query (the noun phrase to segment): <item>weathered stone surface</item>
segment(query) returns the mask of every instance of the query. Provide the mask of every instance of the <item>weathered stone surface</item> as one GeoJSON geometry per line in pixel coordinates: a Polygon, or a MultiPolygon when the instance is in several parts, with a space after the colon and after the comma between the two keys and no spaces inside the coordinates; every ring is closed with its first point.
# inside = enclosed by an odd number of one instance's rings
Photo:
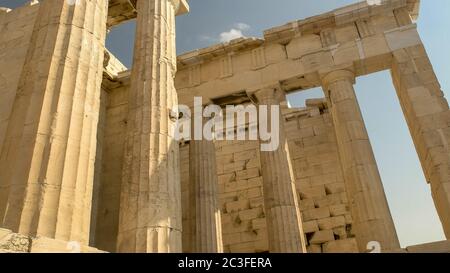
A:
{"type": "Polygon", "coordinates": [[[40,236],[36,237],[26,236],[21,234],[15,233],[9,230],[4,229],[0,229],[0,253],[100,253],[104,252],[95,248],[89,247],[78,242],[72,241],[71,242],[48,238],[40,236]]]}
{"type": "Polygon", "coordinates": [[[334,236],[333,231],[329,230],[323,230],[325,231],[321,231],[315,232],[310,241],[311,244],[322,244],[327,242],[334,241],[334,236]]]}
{"type": "Polygon", "coordinates": [[[340,240],[328,242],[324,244],[323,251],[325,253],[358,253],[359,251],[357,243],[355,239],[351,237],[351,239],[340,240]]]}
{"type": "Polygon", "coordinates": [[[311,245],[307,247],[307,252],[310,253],[322,253],[322,249],[321,245],[311,245]]]}
{"type": "MultiPolygon", "coordinates": [[[[448,166],[449,108],[413,21],[418,15],[419,1],[385,1],[375,8],[363,2],[265,31],[263,39],[244,38],[183,54],[176,61],[174,17],[189,10],[184,0],[161,0],[143,1],[111,0],[83,1],[81,6],[69,7],[62,1],[35,1],[14,10],[0,8],[0,220],[0,226],[14,231],[0,229],[0,252],[100,252],[87,244],[109,251],[134,252],[180,252],[183,239],[183,251],[190,252],[199,241],[196,252],[218,252],[222,243],[224,252],[303,252],[306,244],[309,253],[366,251],[366,241],[379,240],[385,252],[448,252],[448,241],[399,249],[368,138],[351,85],[353,76],[323,77],[344,70],[351,70],[358,77],[391,68],[395,86],[446,234],[450,236],[450,192],[448,166]],[[263,97],[250,91],[278,83],[279,94],[321,86],[325,82],[328,99],[307,100],[305,109],[283,109],[281,135],[288,148],[260,154],[258,141],[217,141],[207,147],[193,145],[196,156],[189,156],[189,144],[175,142],[171,133],[175,117],[168,112],[178,102],[191,106],[193,95],[202,96],[204,102],[255,103],[263,97]],[[136,17],[138,24],[133,72],[129,71],[104,48],[105,29],[136,17]],[[189,199],[199,213],[192,215],[189,199]],[[105,78],[100,89],[101,70],[105,78]]],[[[285,99],[272,99],[264,103],[281,105],[285,99]]]]}
{"type": "Polygon", "coordinates": [[[32,238],[30,247],[29,251],[32,253],[106,253],[103,251],[99,250],[95,248],[80,244],[78,242],[72,241],[69,242],[41,237],[32,238]]]}
{"type": "Polygon", "coordinates": [[[15,233],[9,230],[4,229],[0,229],[0,253],[24,253],[29,252],[30,248],[31,240],[31,238],[27,236],[15,233]]]}
{"type": "Polygon", "coordinates": [[[319,231],[319,227],[317,222],[316,220],[312,220],[312,221],[303,222],[303,229],[305,234],[309,233],[313,233],[314,232],[319,231]]]}

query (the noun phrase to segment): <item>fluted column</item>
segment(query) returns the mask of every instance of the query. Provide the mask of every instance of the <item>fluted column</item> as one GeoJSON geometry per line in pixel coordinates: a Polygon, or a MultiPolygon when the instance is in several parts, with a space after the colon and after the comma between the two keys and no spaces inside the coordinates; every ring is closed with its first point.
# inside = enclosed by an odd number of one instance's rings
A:
{"type": "MultiPolygon", "coordinates": [[[[301,217],[298,204],[297,195],[293,178],[289,163],[287,146],[282,115],[279,113],[278,120],[279,128],[269,128],[273,118],[270,112],[271,106],[280,106],[280,103],[286,99],[284,93],[278,85],[261,89],[254,93],[260,106],[267,106],[269,114],[267,118],[267,122],[269,130],[278,130],[279,142],[279,146],[273,151],[261,151],[260,153],[263,182],[264,201],[269,242],[269,249],[271,253],[305,253],[304,235],[301,222],[301,217]]],[[[261,129],[262,116],[259,116],[260,128],[261,129]]]]}
{"type": "Polygon", "coordinates": [[[175,15],[180,6],[180,0],[137,0],[137,27],[129,102],[129,113],[123,174],[118,239],[118,252],[181,252],[181,195],[179,171],[179,147],[174,138],[174,128],[176,120],[171,117],[170,112],[177,104],[177,95],[174,85],[174,78],[176,71],[175,29],[175,15]]]}
{"type": "Polygon", "coordinates": [[[345,70],[340,70],[329,73],[323,77],[323,87],[330,105],[346,187],[351,212],[353,218],[352,231],[355,235],[361,252],[367,251],[368,243],[372,241],[379,242],[383,250],[397,249],[400,247],[396,232],[385,194],[376,162],[353,86],[355,79],[353,72],[345,70]]]}
{"type": "Polygon", "coordinates": [[[192,235],[191,250],[195,253],[222,253],[223,249],[221,219],[221,213],[218,204],[218,190],[217,192],[218,183],[216,169],[215,147],[213,142],[205,140],[199,141],[190,141],[190,204],[189,208],[191,225],[190,226],[192,235]]]}
{"type": "Polygon", "coordinates": [[[218,181],[216,167],[216,155],[214,141],[203,140],[191,140],[189,147],[189,164],[190,168],[189,195],[189,215],[191,239],[190,248],[193,253],[223,253],[221,218],[221,214],[218,202],[218,181]]]}
{"type": "Polygon", "coordinates": [[[88,244],[90,219],[94,163],[96,151],[96,138],[102,77],[108,0],[81,0],[75,5],[69,1],[53,0],[41,1],[30,44],[25,62],[0,158],[0,218],[2,227],[27,235],[45,237],[88,244]]]}

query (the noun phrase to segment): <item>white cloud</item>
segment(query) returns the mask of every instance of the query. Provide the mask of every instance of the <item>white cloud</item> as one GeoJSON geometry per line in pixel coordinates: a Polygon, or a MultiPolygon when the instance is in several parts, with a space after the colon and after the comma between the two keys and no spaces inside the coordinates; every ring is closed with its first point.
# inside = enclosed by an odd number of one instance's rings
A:
{"type": "Polygon", "coordinates": [[[220,42],[228,42],[235,39],[239,38],[244,37],[242,30],[238,29],[236,29],[232,28],[231,30],[226,32],[222,32],[220,35],[220,42]]]}
{"type": "Polygon", "coordinates": [[[235,23],[233,28],[232,28],[228,31],[223,32],[218,35],[218,37],[214,37],[206,35],[199,36],[201,41],[210,42],[220,42],[225,43],[223,42],[228,42],[235,39],[245,37],[245,36],[244,32],[252,28],[247,24],[243,23],[235,23]]]}

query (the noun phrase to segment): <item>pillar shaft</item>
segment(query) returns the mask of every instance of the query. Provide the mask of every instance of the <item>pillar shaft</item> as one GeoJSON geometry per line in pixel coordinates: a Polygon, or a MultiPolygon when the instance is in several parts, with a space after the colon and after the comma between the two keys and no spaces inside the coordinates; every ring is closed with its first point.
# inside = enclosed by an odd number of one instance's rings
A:
{"type": "Polygon", "coordinates": [[[88,244],[92,191],[94,162],[96,151],[96,137],[102,76],[108,0],[79,1],[77,5],[69,4],[69,1],[47,0],[41,2],[26,58],[6,135],[6,140],[0,155],[0,222],[2,227],[30,236],[36,235],[88,244]]]}
{"type": "Polygon", "coordinates": [[[191,237],[190,248],[193,253],[222,253],[223,249],[221,220],[221,213],[218,204],[218,181],[216,169],[216,161],[215,146],[213,141],[203,140],[191,140],[189,147],[190,180],[189,191],[189,216],[191,237]]]}
{"type": "Polygon", "coordinates": [[[426,178],[431,187],[432,196],[446,236],[450,240],[450,117],[450,113],[448,104],[423,45],[419,45],[395,51],[392,72],[393,81],[410,131],[426,178]]]}
{"type": "MultiPolygon", "coordinates": [[[[260,153],[263,182],[264,201],[267,224],[269,243],[269,249],[271,253],[301,253],[305,252],[304,235],[301,222],[301,217],[299,209],[296,191],[291,168],[290,170],[286,137],[281,113],[279,113],[278,118],[279,129],[268,127],[272,130],[278,130],[279,142],[279,146],[273,151],[261,151],[260,153]]],[[[255,94],[258,100],[259,106],[267,106],[269,114],[272,106],[280,106],[280,103],[283,98],[282,91],[277,87],[270,87],[260,90],[255,94]]],[[[267,124],[271,124],[273,116],[270,113],[267,118],[267,124]]],[[[262,116],[259,116],[260,127],[261,129],[262,116]]]]}
{"type": "Polygon", "coordinates": [[[331,109],[345,182],[353,219],[352,231],[356,237],[360,251],[367,252],[367,244],[372,241],[378,241],[384,250],[396,249],[400,247],[399,243],[375,159],[353,86],[355,80],[353,72],[342,70],[329,73],[323,79],[325,92],[328,98],[331,109]]]}
{"type": "Polygon", "coordinates": [[[149,253],[170,252],[181,252],[181,195],[179,171],[179,149],[178,144],[174,139],[174,132],[175,120],[170,119],[170,111],[177,103],[177,95],[174,85],[174,78],[176,71],[175,30],[175,21],[176,5],[175,0],[138,0],[137,5],[137,27],[129,102],[129,113],[123,173],[118,239],[118,252],[145,252],[149,253]]]}

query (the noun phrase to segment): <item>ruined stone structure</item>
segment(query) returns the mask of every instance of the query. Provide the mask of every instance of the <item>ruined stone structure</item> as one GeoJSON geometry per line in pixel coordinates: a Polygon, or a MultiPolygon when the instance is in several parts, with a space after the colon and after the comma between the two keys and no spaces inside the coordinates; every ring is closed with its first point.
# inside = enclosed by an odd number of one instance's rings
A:
{"type": "MultiPolygon", "coordinates": [[[[389,69],[439,215],[447,237],[450,238],[450,110],[418,33],[415,21],[419,14],[419,0],[384,0],[378,6],[363,2],[264,31],[263,39],[245,38],[176,56],[175,43],[175,16],[188,12],[186,0],[82,0],[76,5],[60,0],[35,1],[14,10],[0,8],[0,252],[291,252],[295,253],[364,252],[375,240],[385,252],[450,252],[448,241],[400,249],[399,243],[369,139],[353,87],[357,77],[389,69]],[[171,111],[178,104],[193,106],[193,96],[202,96],[204,105],[282,105],[280,147],[272,152],[260,152],[259,141],[175,141],[173,131],[178,116],[171,111]],[[135,18],[137,23],[133,68],[129,70],[104,47],[108,28],[135,18]],[[286,94],[322,86],[325,98],[308,100],[305,108],[294,109],[286,107],[286,94]]],[[[224,128],[226,132],[237,128],[224,128]]]]}

